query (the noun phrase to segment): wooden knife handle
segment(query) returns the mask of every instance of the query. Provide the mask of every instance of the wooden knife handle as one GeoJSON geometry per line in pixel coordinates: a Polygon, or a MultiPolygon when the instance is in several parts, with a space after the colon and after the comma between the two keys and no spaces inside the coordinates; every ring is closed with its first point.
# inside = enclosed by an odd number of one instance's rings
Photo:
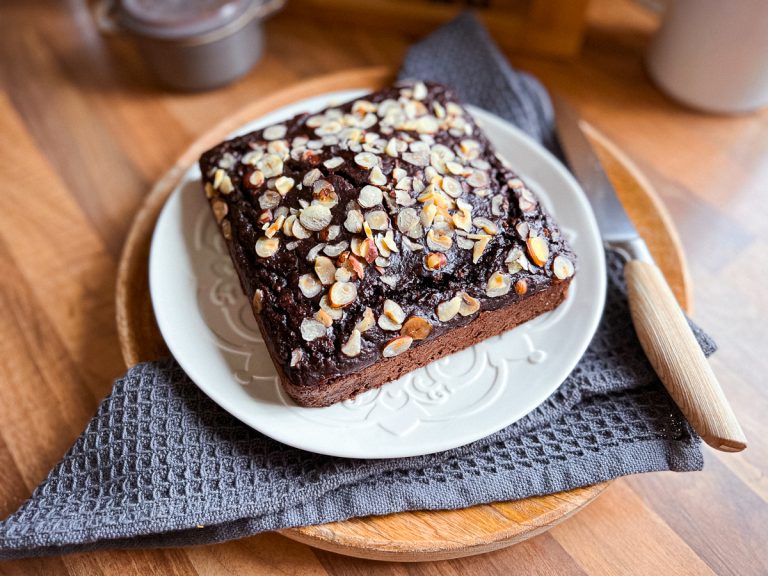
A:
{"type": "Polygon", "coordinates": [[[725,396],[708,362],[696,340],[671,290],[657,266],[648,262],[633,260],[625,264],[625,275],[633,323],[643,349],[667,390],[693,427],[706,443],[720,451],[737,452],[746,448],[746,439],[734,413],[725,396]]]}

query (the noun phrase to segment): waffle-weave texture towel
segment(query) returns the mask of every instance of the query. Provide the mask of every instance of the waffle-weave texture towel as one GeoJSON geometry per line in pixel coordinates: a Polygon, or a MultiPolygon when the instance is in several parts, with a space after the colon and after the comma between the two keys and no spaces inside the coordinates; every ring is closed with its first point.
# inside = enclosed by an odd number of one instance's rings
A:
{"type": "MultiPolygon", "coordinates": [[[[526,418],[484,440],[440,454],[397,460],[351,460],[317,455],[282,445],[243,425],[206,398],[171,359],[136,366],[117,382],[80,438],[23,507],[0,524],[0,559],[113,547],[153,547],[208,543],[247,536],[261,531],[406,510],[457,508],[493,501],[514,499],[571,489],[624,475],[657,470],[696,471],[702,464],[699,441],[663,389],[641,351],[631,325],[618,255],[608,254],[609,284],[605,314],[588,352],[558,391],[526,418]]],[[[467,100],[509,119],[549,146],[553,145],[551,110],[545,90],[534,80],[511,69],[474,19],[464,15],[412,49],[405,62],[402,75],[451,83],[467,100]]],[[[693,329],[707,354],[714,352],[714,343],[699,330],[693,329]]]]}

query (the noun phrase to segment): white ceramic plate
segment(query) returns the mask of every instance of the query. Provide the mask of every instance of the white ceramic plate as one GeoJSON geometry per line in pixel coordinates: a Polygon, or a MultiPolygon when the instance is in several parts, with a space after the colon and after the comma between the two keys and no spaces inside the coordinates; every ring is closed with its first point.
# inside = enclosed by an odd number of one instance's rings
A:
{"type": "MultiPolygon", "coordinates": [[[[246,424],[283,443],[317,453],[355,458],[392,458],[428,454],[460,446],[489,435],[525,416],[557,389],[578,362],[596,330],[605,299],[605,262],[599,234],[589,203],[573,178],[548,152],[510,124],[486,112],[469,107],[472,114],[508,162],[528,182],[560,224],[579,257],[578,271],[566,301],[557,309],[511,331],[415,371],[397,381],[328,408],[303,408],[295,405],[283,391],[222,240],[202,193],[198,166],[189,169],[163,209],[154,232],[150,257],[150,289],[157,321],[169,349],[192,380],[219,405],[246,424]]],[[[312,111],[359,96],[363,91],[345,91],[318,96],[284,107],[242,127],[238,134],[276,123],[304,111],[312,111]]]]}

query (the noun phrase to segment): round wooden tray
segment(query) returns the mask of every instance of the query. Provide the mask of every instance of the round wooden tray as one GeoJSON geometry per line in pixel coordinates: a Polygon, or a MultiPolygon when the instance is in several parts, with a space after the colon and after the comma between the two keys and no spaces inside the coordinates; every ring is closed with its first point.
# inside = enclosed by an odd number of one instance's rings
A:
{"type": "MultiPolygon", "coordinates": [[[[285,536],[325,550],[370,559],[406,561],[423,561],[461,557],[502,548],[524,540],[547,530],[583,508],[607,487],[608,482],[551,495],[510,502],[501,502],[459,510],[406,512],[384,516],[368,517],[280,531],[285,536]]],[[[342,72],[305,81],[260,99],[232,114],[200,137],[185,151],[174,165],[154,186],[136,217],[128,236],[119,265],[117,291],[117,321],[122,353],[127,366],[169,354],[155,322],[148,287],[148,258],[152,231],[161,208],[184,172],[197,161],[200,154],[220,141],[230,132],[247,122],[281,106],[319,93],[354,88],[378,89],[392,81],[393,73],[387,68],[367,68],[342,72]]],[[[649,185],[627,158],[603,136],[591,128],[589,135],[630,216],[640,231],[683,307],[690,303],[687,270],[678,237],[665,210],[649,185]]]]}

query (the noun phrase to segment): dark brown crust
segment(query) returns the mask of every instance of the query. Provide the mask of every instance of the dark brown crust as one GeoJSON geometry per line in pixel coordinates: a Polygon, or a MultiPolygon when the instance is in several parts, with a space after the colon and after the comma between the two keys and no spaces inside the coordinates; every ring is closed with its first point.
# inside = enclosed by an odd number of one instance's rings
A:
{"type": "Polygon", "coordinates": [[[503,333],[557,307],[566,298],[570,280],[554,285],[519,303],[514,303],[498,310],[481,312],[474,321],[451,332],[412,348],[395,358],[383,359],[357,373],[342,376],[313,387],[296,386],[285,376],[280,367],[280,362],[275,362],[283,387],[297,404],[306,407],[324,407],[353,397],[362,392],[377,388],[402,376],[407,373],[451,354],[461,351],[489,338],[503,333]]]}

